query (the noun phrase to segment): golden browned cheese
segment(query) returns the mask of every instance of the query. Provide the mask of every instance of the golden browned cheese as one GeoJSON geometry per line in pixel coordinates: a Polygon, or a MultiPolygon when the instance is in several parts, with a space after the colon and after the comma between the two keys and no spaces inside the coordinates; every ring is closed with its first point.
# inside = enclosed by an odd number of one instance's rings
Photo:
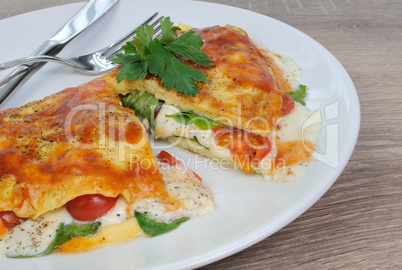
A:
{"type": "Polygon", "coordinates": [[[164,183],[160,174],[145,131],[132,110],[122,107],[119,99],[103,79],[96,79],[78,87],[68,89],[18,108],[7,109],[0,112],[0,211],[14,211],[18,216],[35,219],[44,213],[62,206],[76,197],[86,194],[100,194],[111,197],[123,196],[129,204],[138,199],[149,197],[166,198],[164,183]]]}
{"type": "Polygon", "coordinates": [[[119,70],[107,74],[104,78],[116,93],[124,95],[136,90],[145,91],[154,95],[158,99],[164,100],[167,104],[178,107],[182,110],[192,111],[200,115],[214,119],[223,123],[265,136],[269,134],[277,119],[283,115],[281,110],[283,93],[290,91],[290,85],[285,80],[279,68],[274,64],[272,59],[254,44],[243,30],[232,26],[221,27],[216,26],[202,29],[194,29],[204,42],[202,49],[213,62],[213,66],[201,67],[193,64],[188,61],[183,60],[186,64],[191,65],[203,71],[208,77],[207,82],[198,82],[200,93],[194,97],[177,94],[174,90],[169,91],[162,86],[159,78],[148,76],[144,79],[135,81],[126,79],[118,84],[115,79],[119,70]]]}

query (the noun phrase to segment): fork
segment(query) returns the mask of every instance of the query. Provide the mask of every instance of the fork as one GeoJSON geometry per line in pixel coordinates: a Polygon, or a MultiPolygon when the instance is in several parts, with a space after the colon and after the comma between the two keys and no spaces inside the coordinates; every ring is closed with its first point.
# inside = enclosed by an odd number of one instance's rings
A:
{"type": "MultiPolygon", "coordinates": [[[[161,16],[154,21],[159,13],[157,12],[149,18],[149,19],[132,31],[119,40],[104,48],[89,54],[66,59],[58,57],[45,55],[25,57],[0,64],[0,71],[16,66],[36,62],[53,62],[66,65],[82,73],[92,75],[98,75],[106,73],[117,67],[119,65],[109,60],[113,56],[122,51],[121,46],[124,44],[135,35],[135,31],[146,24],[152,24],[155,30],[155,36],[157,37],[161,35],[157,33],[160,31],[160,22],[165,16],[161,16]]],[[[12,76],[7,82],[13,80],[12,76]]]]}

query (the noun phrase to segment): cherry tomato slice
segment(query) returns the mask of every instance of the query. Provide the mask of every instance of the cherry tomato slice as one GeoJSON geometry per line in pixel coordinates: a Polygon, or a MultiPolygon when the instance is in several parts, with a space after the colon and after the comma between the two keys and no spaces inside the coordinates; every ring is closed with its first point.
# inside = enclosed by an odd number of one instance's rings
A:
{"type": "Polygon", "coordinates": [[[262,159],[271,151],[271,144],[268,138],[239,129],[233,127],[221,126],[215,128],[214,131],[215,138],[218,146],[220,146],[228,148],[233,156],[232,157],[233,161],[238,164],[243,171],[247,173],[253,173],[253,166],[257,166],[262,159]]]}
{"type": "Polygon", "coordinates": [[[178,164],[183,164],[179,161],[169,153],[163,150],[158,154],[158,156],[157,157],[159,161],[167,164],[171,166],[174,166],[178,164]]]}
{"type": "Polygon", "coordinates": [[[282,105],[281,109],[284,115],[287,115],[294,109],[295,105],[295,101],[288,95],[283,95],[282,98],[282,105]]]}
{"type": "Polygon", "coordinates": [[[81,221],[90,222],[95,220],[101,217],[107,213],[115,206],[117,199],[118,198],[108,197],[98,194],[85,195],[80,196],[70,201],[66,204],[66,207],[71,216],[75,219],[81,221]]]}
{"type": "Polygon", "coordinates": [[[179,165],[184,167],[187,173],[198,178],[201,182],[202,180],[202,178],[193,171],[187,167],[181,162],[174,157],[169,153],[163,150],[158,154],[158,156],[157,157],[159,161],[167,164],[171,166],[179,165]]]}
{"type": "Polygon", "coordinates": [[[18,217],[14,212],[10,211],[2,211],[4,212],[0,212],[0,218],[4,226],[9,230],[26,220],[26,219],[18,217]]]}

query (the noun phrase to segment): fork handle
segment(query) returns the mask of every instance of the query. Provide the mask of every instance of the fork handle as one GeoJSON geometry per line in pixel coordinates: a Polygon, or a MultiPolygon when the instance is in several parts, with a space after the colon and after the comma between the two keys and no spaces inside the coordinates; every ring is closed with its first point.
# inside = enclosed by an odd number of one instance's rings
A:
{"type": "Polygon", "coordinates": [[[71,67],[76,67],[69,62],[61,58],[46,55],[42,55],[40,56],[33,56],[21,58],[0,64],[0,71],[6,70],[6,69],[17,66],[27,64],[38,62],[55,62],[62,63],[71,67]]]}

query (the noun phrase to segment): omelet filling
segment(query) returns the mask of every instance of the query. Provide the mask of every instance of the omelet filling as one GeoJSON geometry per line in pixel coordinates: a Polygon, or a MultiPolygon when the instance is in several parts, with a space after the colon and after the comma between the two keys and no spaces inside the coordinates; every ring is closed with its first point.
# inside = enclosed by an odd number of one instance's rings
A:
{"type": "Polygon", "coordinates": [[[100,226],[104,226],[121,223],[127,219],[127,213],[126,209],[127,205],[124,199],[119,198],[116,203],[113,209],[103,216],[93,222],[86,223],[75,220],[69,213],[65,206],[47,213],[36,220],[28,219],[15,227],[2,239],[1,239],[0,250],[9,257],[34,257],[40,255],[46,255],[47,251],[53,248],[54,243],[57,237],[62,237],[58,231],[62,228],[71,225],[79,226],[73,233],[77,236],[86,236],[95,234],[100,226]],[[77,231],[84,229],[88,231],[81,233],[77,231]]]}
{"type": "MultiPolygon", "coordinates": [[[[91,222],[84,222],[74,219],[65,206],[47,213],[35,220],[27,219],[14,227],[0,239],[0,253],[12,258],[24,258],[35,257],[49,254],[54,250],[65,252],[78,252],[88,250],[108,244],[114,244],[125,241],[143,234],[153,236],[169,231],[188,219],[204,215],[211,212],[215,209],[212,194],[191,171],[182,164],[175,166],[160,162],[159,167],[164,179],[167,192],[174,203],[166,204],[155,198],[149,198],[138,201],[132,205],[128,205],[124,198],[119,197],[111,210],[101,217],[91,222]],[[151,235],[147,233],[148,223],[152,224],[151,235]],[[118,229],[124,228],[124,231],[109,231],[108,227],[118,229]]],[[[0,219],[0,227],[4,226],[0,219]]]]}
{"type": "Polygon", "coordinates": [[[304,106],[297,102],[289,114],[278,120],[275,130],[267,138],[234,128],[191,112],[185,112],[174,106],[165,104],[148,93],[141,93],[136,91],[121,98],[124,106],[132,108],[142,118],[143,122],[151,131],[156,139],[167,139],[171,144],[180,146],[191,151],[211,157],[230,160],[234,165],[247,173],[256,172],[262,174],[267,181],[291,181],[296,179],[312,166],[311,155],[319,138],[321,126],[319,122],[312,125],[306,125],[310,118],[317,116],[317,112],[311,112],[304,106]],[[218,135],[219,129],[234,130],[225,138],[227,143],[222,143],[222,138],[218,135]],[[244,136],[249,140],[237,144],[244,144],[240,147],[233,147],[233,140],[236,144],[236,136],[244,136]],[[260,142],[265,142],[270,147],[266,147],[260,142]],[[252,145],[256,140],[260,140],[256,145],[252,145]]]}

